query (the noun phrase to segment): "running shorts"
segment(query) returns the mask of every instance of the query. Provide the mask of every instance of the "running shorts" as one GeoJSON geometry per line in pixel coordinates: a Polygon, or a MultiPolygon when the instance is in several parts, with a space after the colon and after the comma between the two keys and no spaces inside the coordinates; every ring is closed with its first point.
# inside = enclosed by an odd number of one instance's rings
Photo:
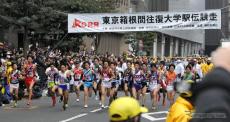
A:
{"type": "Polygon", "coordinates": [[[10,84],[10,88],[17,89],[19,88],[19,83],[15,84],[10,84]]]}
{"type": "Polygon", "coordinates": [[[61,84],[63,85],[59,85],[59,89],[60,88],[64,91],[68,90],[69,89],[67,84],[61,84]]]}
{"type": "Polygon", "coordinates": [[[140,83],[134,83],[133,85],[134,87],[137,91],[142,89],[142,84],[140,83]]]}
{"type": "Polygon", "coordinates": [[[158,84],[149,84],[149,89],[151,92],[155,90],[156,89],[160,88],[160,85],[158,84]]]}
{"type": "Polygon", "coordinates": [[[84,82],[84,87],[89,88],[93,87],[93,83],[91,82],[84,82]]]}
{"type": "Polygon", "coordinates": [[[75,87],[80,86],[80,84],[83,82],[81,81],[74,81],[74,85],[75,87]]]}
{"type": "Polygon", "coordinates": [[[169,92],[170,92],[174,90],[173,85],[167,85],[166,89],[168,93],[169,92]]]}
{"type": "Polygon", "coordinates": [[[33,83],[35,82],[33,77],[27,77],[25,80],[25,85],[28,87],[33,83]]]}
{"type": "Polygon", "coordinates": [[[115,80],[111,82],[111,87],[113,88],[117,88],[119,85],[119,81],[117,80],[115,80]]]}
{"type": "Polygon", "coordinates": [[[147,86],[147,82],[145,81],[143,81],[141,82],[142,88],[146,86],[147,86]]]}
{"type": "Polygon", "coordinates": [[[111,88],[112,85],[110,81],[108,81],[104,80],[103,82],[102,80],[102,86],[106,88],[111,88]]]}
{"type": "Polygon", "coordinates": [[[55,82],[53,81],[48,81],[48,88],[53,88],[51,87],[55,86],[55,82]]]}

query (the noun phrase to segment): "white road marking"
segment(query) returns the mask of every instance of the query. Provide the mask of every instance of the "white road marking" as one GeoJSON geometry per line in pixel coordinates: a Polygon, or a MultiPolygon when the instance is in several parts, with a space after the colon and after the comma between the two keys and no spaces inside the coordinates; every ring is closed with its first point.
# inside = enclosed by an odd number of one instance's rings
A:
{"type": "Polygon", "coordinates": [[[84,114],[80,114],[78,115],[65,120],[59,121],[60,122],[68,122],[75,119],[80,118],[87,115],[89,113],[82,113],[84,114]]]}
{"type": "MultiPolygon", "coordinates": [[[[102,110],[102,108],[98,108],[100,109],[96,109],[89,112],[94,113],[102,110]]],[[[104,106],[106,107],[104,109],[108,108],[108,106],[104,106]]]]}
{"type": "Polygon", "coordinates": [[[29,110],[38,108],[38,106],[34,106],[20,107],[7,106],[2,109],[9,110],[29,110]]]}
{"type": "Polygon", "coordinates": [[[103,109],[100,108],[98,109],[96,109],[89,112],[95,113],[93,112],[97,112],[103,109]]]}
{"type": "Polygon", "coordinates": [[[147,119],[151,121],[155,121],[164,120],[167,118],[165,117],[160,118],[156,118],[154,117],[149,115],[163,114],[162,113],[168,114],[167,113],[169,112],[167,111],[161,111],[157,112],[154,112],[142,114],[142,117],[147,119]]]}
{"type": "MultiPolygon", "coordinates": [[[[84,116],[88,115],[88,113],[82,113],[84,114],[80,114],[78,115],[65,120],[59,121],[60,122],[68,122],[78,118],[80,118],[84,116]]],[[[96,109],[89,112],[93,113],[103,110],[102,108],[100,108],[96,109]]],[[[106,107],[104,109],[108,108],[108,106],[104,106],[106,107]]]]}

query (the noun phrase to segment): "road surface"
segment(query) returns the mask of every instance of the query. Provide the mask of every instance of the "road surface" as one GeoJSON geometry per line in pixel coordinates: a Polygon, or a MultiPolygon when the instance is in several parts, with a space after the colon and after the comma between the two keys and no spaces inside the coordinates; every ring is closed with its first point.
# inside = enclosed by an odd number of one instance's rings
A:
{"type": "MultiPolygon", "coordinates": [[[[61,103],[57,103],[56,107],[51,107],[51,99],[48,97],[43,97],[39,99],[33,100],[32,106],[30,108],[26,106],[26,100],[22,100],[18,102],[18,107],[16,108],[11,107],[11,105],[7,105],[3,107],[0,108],[0,114],[1,122],[107,122],[109,121],[108,114],[108,107],[105,109],[101,109],[99,105],[99,101],[95,99],[94,95],[90,98],[88,106],[90,107],[86,108],[83,108],[83,93],[81,93],[81,97],[80,102],[76,102],[75,98],[75,94],[71,93],[70,96],[69,104],[69,108],[65,111],[63,111],[61,103]]],[[[155,111],[149,109],[149,113],[143,114],[142,117],[142,122],[164,122],[169,107],[168,103],[166,107],[164,107],[160,104],[158,109],[155,111]]],[[[151,103],[149,94],[147,94],[147,104],[146,104],[148,108],[151,108],[151,103]]],[[[123,96],[123,92],[119,92],[119,96],[123,96]]]]}

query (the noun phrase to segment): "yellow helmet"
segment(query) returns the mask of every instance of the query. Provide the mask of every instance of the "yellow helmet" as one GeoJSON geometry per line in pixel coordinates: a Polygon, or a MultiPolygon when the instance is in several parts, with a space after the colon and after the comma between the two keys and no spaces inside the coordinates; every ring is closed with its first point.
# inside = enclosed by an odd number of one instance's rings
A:
{"type": "Polygon", "coordinates": [[[144,107],[141,107],[139,103],[136,99],[129,97],[121,97],[116,100],[112,102],[109,108],[109,116],[110,120],[115,121],[122,121],[130,119],[142,113],[144,113],[148,112],[148,109],[144,107]]]}

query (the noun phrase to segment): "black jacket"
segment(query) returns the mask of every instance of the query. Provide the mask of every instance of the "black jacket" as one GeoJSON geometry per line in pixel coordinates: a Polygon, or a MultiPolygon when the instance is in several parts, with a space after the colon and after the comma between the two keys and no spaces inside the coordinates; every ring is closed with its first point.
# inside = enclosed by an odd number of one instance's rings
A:
{"type": "Polygon", "coordinates": [[[222,68],[215,68],[213,71],[206,75],[206,77],[198,84],[193,92],[195,109],[196,110],[192,119],[191,122],[230,122],[230,72],[229,72],[222,68]]]}

